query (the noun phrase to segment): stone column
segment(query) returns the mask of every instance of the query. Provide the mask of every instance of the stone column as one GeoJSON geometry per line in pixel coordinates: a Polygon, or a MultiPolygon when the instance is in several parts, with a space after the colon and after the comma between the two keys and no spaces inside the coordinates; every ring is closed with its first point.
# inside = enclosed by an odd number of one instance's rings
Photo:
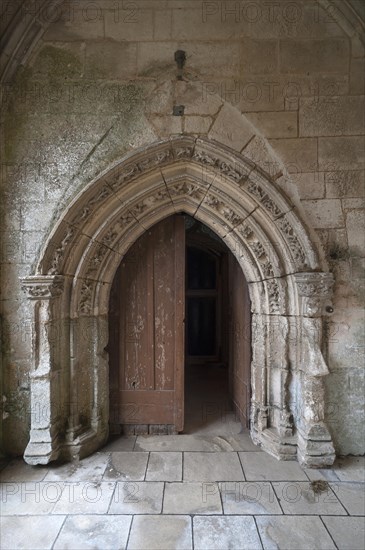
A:
{"type": "Polygon", "coordinates": [[[54,369],[54,334],[52,334],[53,308],[55,302],[62,293],[63,289],[63,276],[45,276],[39,275],[22,279],[22,288],[26,291],[28,298],[34,302],[34,331],[32,341],[32,358],[33,366],[30,374],[31,390],[31,423],[30,440],[24,454],[25,461],[30,464],[46,464],[58,458],[60,450],[59,431],[60,404],[58,396],[60,386],[59,371],[54,369]]]}
{"type": "Polygon", "coordinates": [[[295,275],[298,292],[301,315],[300,363],[299,368],[301,372],[301,402],[299,406],[299,416],[297,420],[298,436],[298,460],[304,467],[322,467],[332,465],[335,459],[335,452],[330,434],[325,423],[325,400],[323,379],[329,372],[328,368],[322,353],[322,316],[333,311],[331,302],[333,277],[331,273],[316,273],[303,273],[295,275]]]}

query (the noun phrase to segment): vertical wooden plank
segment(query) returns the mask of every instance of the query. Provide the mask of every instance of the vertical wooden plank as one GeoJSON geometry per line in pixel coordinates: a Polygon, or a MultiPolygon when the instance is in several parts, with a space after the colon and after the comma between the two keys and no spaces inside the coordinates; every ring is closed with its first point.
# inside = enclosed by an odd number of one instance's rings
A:
{"type": "Polygon", "coordinates": [[[185,360],[184,354],[185,342],[184,343],[185,332],[184,328],[185,316],[185,221],[183,216],[175,216],[175,313],[175,359],[174,363],[175,377],[175,425],[178,432],[182,432],[184,425],[184,366],[185,360]]]}
{"type": "Polygon", "coordinates": [[[155,328],[155,378],[156,382],[155,389],[160,390],[174,390],[174,354],[176,333],[175,328],[175,320],[176,316],[175,305],[175,225],[174,218],[170,217],[165,220],[156,227],[155,235],[154,258],[154,282],[155,304],[154,318],[155,328]]]}

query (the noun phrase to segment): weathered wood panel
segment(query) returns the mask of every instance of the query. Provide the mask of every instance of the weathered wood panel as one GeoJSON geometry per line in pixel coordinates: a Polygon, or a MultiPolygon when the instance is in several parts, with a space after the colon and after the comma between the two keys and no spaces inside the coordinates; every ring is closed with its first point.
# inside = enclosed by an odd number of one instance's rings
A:
{"type": "Polygon", "coordinates": [[[173,425],[180,432],[183,428],[184,327],[184,312],[185,227],[182,216],[174,216],[162,221],[142,235],[125,256],[119,271],[119,317],[120,321],[119,340],[119,372],[118,389],[113,391],[111,396],[114,414],[120,424],[146,425],[157,424],[173,425]]]}

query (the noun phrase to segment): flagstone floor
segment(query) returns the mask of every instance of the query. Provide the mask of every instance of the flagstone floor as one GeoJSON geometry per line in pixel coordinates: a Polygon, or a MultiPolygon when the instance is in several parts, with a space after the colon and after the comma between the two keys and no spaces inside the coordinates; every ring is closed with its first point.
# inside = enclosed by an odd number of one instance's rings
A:
{"type": "Polygon", "coordinates": [[[0,548],[4,549],[125,549],[237,550],[250,549],[364,549],[364,457],[348,457],[337,460],[333,468],[326,470],[304,470],[295,462],[279,462],[253,445],[247,433],[211,434],[198,433],[193,435],[120,437],[109,443],[99,452],[77,463],[33,468],[20,459],[15,459],[3,465],[0,475],[1,485],[1,515],[0,548]],[[328,485],[319,493],[314,492],[311,482],[316,480],[328,481],[328,485]]]}

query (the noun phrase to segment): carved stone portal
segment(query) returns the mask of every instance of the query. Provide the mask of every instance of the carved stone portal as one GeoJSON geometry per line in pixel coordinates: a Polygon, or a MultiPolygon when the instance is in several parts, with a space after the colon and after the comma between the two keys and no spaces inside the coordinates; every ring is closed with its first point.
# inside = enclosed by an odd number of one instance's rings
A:
{"type": "Polygon", "coordinates": [[[85,188],[63,214],[42,251],[35,274],[22,280],[23,286],[34,303],[35,334],[33,338],[31,384],[32,412],[41,409],[42,414],[32,414],[30,440],[24,458],[29,464],[45,464],[57,458],[84,457],[99,448],[108,438],[109,405],[108,370],[108,308],[111,283],[123,256],[140,235],[157,222],[176,212],[186,212],[204,224],[223,239],[239,262],[249,286],[252,316],[251,411],[251,435],[254,442],[279,459],[290,460],[297,458],[303,465],[318,467],[331,464],[335,456],[330,434],[325,424],[323,376],[329,373],[322,351],[322,318],[331,311],[332,276],[322,264],[307,232],[292,206],[265,173],[251,163],[221,144],[183,136],[152,145],[130,155],[85,188]]]}

